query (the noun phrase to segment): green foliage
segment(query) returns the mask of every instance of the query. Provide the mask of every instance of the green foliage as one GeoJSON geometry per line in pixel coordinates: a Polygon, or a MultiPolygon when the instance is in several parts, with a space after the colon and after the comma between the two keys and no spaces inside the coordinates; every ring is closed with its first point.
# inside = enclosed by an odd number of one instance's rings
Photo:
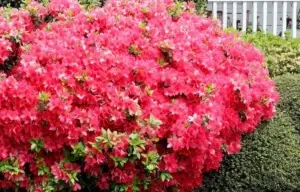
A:
{"type": "Polygon", "coordinates": [[[195,3],[195,6],[198,14],[201,15],[205,15],[207,12],[207,8],[208,0],[177,0],[180,2],[187,1],[185,2],[192,1],[195,3]]]}
{"type": "Polygon", "coordinates": [[[127,185],[123,184],[116,184],[112,185],[112,186],[109,191],[114,192],[126,192],[128,188],[127,185]]]}
{"type": "Polygon", "coordinates": [[[133,133],[128,137],[130,137],[130,141],[129,141],[130,143],[129,154],[133,156],[135,159],[135,157],[139,159],[141,158],[141,151],[144,150],[145,150],[145,146],[146,142],[145,140],[141,139],[138,133],[133,133]]]}
{"type": "Polygon", "coordinates": [[[11,158],[11,159],[3,161],[0,161],[0,173],[7,172],[8,172],[13,175],[15,174],[19,174],[21,170],[19,168],[19,163],[17,159],[11,158]]]}
{"type": "Polygon", "coordinates": [[[207,8],[208,0],[194,0],[194,1],[196,5],[196,7],[198,14],[202,15],[206,14],[207,8]]]}
{"type": "Polygon", "coordinates": [[[300,123],[299,113],[300,99],[300,75],[287,75],[275,78],[281,96],[281,101],[278,108],[277,116],[269,122],[262,123],[258,129],[251,135],[246,135],[243,139],[243,146],[240,153],[233,155],[229,155],[225,157],[221,167],[218,171],[206,175],[204,180],[203,187],[197,192],[223,192],[240,191],[247,192],[253,191],[268,192],[299,191],[300,187],[300,135],[298,130],[300,123]]]}
{"type": "Polygon", "coordinates": [[[155,128],[159,127],[162,123],[162,121],[158,119],[154,116],[151,114],[149,118],[149,119],[146,120],[149,125],[153,128],[155,128]]]}
{"type": "Polygon", "coordinates": [[[172,179],[172,175],[170,173],[166,172],[162,172],[160,175],[161,180],[164,181],[170,181],[168,180],[172,179]]]}
{"type": "Polygon", "coordinates": [[[50,174],[50,170],[42,160],[40,160],[38,161],[39,165],[38,170],[38,175],[40,176],[50,174]]]}
{"type": "Polygon", "coordinates": [[[108,129],[109,130],[102,129],[102,135],[98,137],[96,137],[96,143],[99,143],[100,142],[106,145],[110,148],[111,148],[116,144],[114,140],[114,138],[117,138],[122,136],[122,134],[115,132],[117,131],[112,132],[108,129]]]}
{"type": "Polygon", "coordinates": [[[138,47],[137,45],[133,44],[134,45],[130,45],[128,49],[128,52],[133,55],[137,56],[141,55],[142,52],[141,51],[138,47]]]}
{"type": "Polygon", "coordinates": [[[275,78],[277,88],[280,93],[281,100],[278,106],[279,108],[283,110],[290,115],[297,130],[300,131],[300,80],[300,75],[283,75],[285,76],[280,76],[275,78]]]}
{"type": "Polygon", "coordinates": [[[85,8],[85,9],[89,10],[97,7],[101,7],[105,4],[106,0],[78,0],[80,4],[84,6],[85,8]]]}
{"type": "Polygon", "coordinates": [[[176,1],[175,5],[170,8],[169,10],[169,14],[174,18],[179,18],[183,11],[182,8],[182,2],[178,1],[176,1]]]}
{"type": "MultiPolygon", "coordinates": [[[[279,36],[275,36],[271,34],[265,34],[261,31],[255,33],[251,33],[252,29],[247,29],[247,32],[242,34],[241,36],[244,41],[251,43],[263,52],[265,56],[267,66],[272,77],[279,76],[285,74],[296,74],[300,73],[300,39],[294,39],[290,37],[290,32],[285,32],[286,39],[279,36]]],[[[231,28],[224,30],[228,33],[236,34],[239,32],[231,28]]]]}
{"type": "Polygon", "coordinates": [[[243,40],[253,43],[256,47],[263,51],[265,55],[268,68],[270,72],[271,76],[277,76],[288,73],[300,73],[300,39],[293,39],[289,37],[289,34],[286,34],[287,38],[284,39],[278,36],[275,36],[271,34],[265,34],[262,32],[258,32],[256,33],[250,33],[242,35],[243,40]]]}
{"type": "Polygon", "coordinates": [[[81,142],[79,142],[79,143],[73,146],[72,149],[73,149],[72,153],[75,157],[79,158],[84,156],[85,154],[85,147],[83,143],[81,142]]]}
{"type": "Polygon", "coordinates": [[[49,100],[51,95],[48,93],[41,91],[43,92],[40,92],[38,96],[39,100],[39,101],[45,103],[49,101],[47,100],[49,100]]]}
{"type": "Polygon", "coordinates": [[[41,91],[38,95],[38,98],[39,102],[37,107],[39,111],[45,111],[47,109],[47,105],[51,96],[50,94],[42,91],[42,93],[41,91]]]}
{"type": "Polygon", "coordinates": [[[32,139],[30,143],[31,143],[31,150],[35,152],[40,152],[40,151],[44,146],[44,142],[42,140],[38,139],[32,139]]]}
{"type": "Polygon", "coordinates": [[[146,159],[142,162],[145,166],[147,171],[151,173],[152,172],[156,169],[158,168],[159,154],[156,152],[150,152],[147,154],[143,154],[142,156],[146,159]]]}

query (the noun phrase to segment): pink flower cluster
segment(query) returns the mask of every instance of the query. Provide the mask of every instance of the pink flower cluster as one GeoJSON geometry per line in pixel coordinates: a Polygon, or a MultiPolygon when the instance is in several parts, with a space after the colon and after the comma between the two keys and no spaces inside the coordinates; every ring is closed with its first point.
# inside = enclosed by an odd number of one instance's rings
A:
{"type": "Polygon", "coordinates": [[[12,51],[11,45],[10,41],[1,38],[0,41],[0,65],[2,62],[3,64],[5,60],[8,59],[9,56],[11,51],[12,51]]]}
{"type": "Polygon", "coordinates": [[[104,7],[86,11],[74,0],[53,0],[48,4],[43,5],[32,1],[20,10],[0,9],[0,143],[0,188],[24,188],[36,191],[58,191],[71,187],[73,191],[84,189],[85,185],[81,178],[87,177],[95,181],[97,190],[122,191],[145,191],[158,192],[175,190],[191,191],[201,184],[203,174],[219,167],[223,152],[232,153],[238,152],[241,147],[241,136],[254,130],[261,121],[271,118],[274,114],[279,97],[265,67],[263,54],[250,44],[243,42],[236,37],[221,31],[218,22],[197,16],[193,4],[180,3],[169,0],[109,0],[104,7]]]}

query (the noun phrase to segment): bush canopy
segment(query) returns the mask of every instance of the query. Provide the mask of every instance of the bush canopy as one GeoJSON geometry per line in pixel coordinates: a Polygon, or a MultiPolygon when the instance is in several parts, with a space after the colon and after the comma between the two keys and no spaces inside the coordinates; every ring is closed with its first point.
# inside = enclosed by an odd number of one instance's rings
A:
{"type": "Polygon", "coordinates": [[[82,6],[75,0],[52,0],[48,3],[44,2],[27,1],[21,9],[4,8],[0,9],[0,144],[0,188],[9,188],[51,192],[64,190],[121,191],[191,191],[200,185],[203,174],[219,167],[224,151],[231,154],[239,151],[241,147],[241,135],[253,132],[260,121],[271,118],[274,114],[279,97],[264,65],[263,54],[252,45],[235,39],[233,35],[224,33],[217,22],[197,16],[194,3],[182,3],[169,0],[150,0],[138,1],[108,0],[103,8],[82,6]]]}

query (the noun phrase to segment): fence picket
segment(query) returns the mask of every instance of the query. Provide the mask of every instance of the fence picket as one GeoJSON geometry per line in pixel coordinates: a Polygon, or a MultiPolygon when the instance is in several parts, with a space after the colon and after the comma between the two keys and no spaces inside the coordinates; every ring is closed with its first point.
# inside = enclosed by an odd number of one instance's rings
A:
{"type": "Polygon", "coordinates": [[[297,6],[300,0],[208,0],[208,3],[212,3],[207,7],[210,7],[210,11],[214,18],[218,18],[221,20],[222,28],[224,29],[228,27],[229,23],[234,29],[238,29],[242,31],[242,32],[246,32],[249,24],[249,19],[252,20],[252,31],[257,32],[259,25],[264,32],[265,33],[269,32],[275,35],[281,34],[283,39],[288,28],[291,29],[293,38],[297,38],[297,35],[300,31],[298,28],[300,27],[300,11],[297,6]],[[218,10],[218,3],[222,4],[222,8],[218,10]],[[259,24],[259,19],[262,18],[262,25],[259,24]],[[252,3],[252,6],[248,7],[248,3],[252,3]],[[268,14],[269,7],[271,9],[268,14]],[[230,6],[228,8],[228,2],[230,6]],[[272,15],[270,18],[270,12],[272,15]],[[267,6],[272,6],[272,8],[270,7],[267,6]]]}
{"type": "Polygon", "coordinates": [[[287,29],[287,2],[283,2],[282,19],[282,37],[285,37],[286,27],[287,29]]]}
{"type": "Polygon", "coordinates": [[[223,29],[226,29],[227,27],[227,2],[223,2],[223,29]]]}
{"type": "Polygon", "coordinates": [[[252,28],[253,32],[257,32],[257,18],[258,20],[257,15],[257,2],[253,2],[253,15],[252,13],[253,17],[252,26],[253,24],[252,28]]]}
{"type": "Polygon", "coordinates": [[[213,4],[213,17],[216,18],[217,18],[217,11],[218,5],[216,1],[214,1],[213,4]]]}
{"type": "Polygon", "coordinates": [[[237,27],[237,2],[233,2],[233,7],[232,8],[233,10],[232,13],[233,11],[232,15],[233,13],[232,19],[233,17],[232,21],[233,27],[235,30],[237,27]]]}
{"type": "Polygon", "coordinates": [[[295,38],[297,37],[297,2],[294,1],[292,7],[293,5],[292,10],[292,37],[295,38]]]}
{"type": "Polygon", "coordinates": [[[267,2],[263,2],[263,30],[266,34],[267,32],[267,22],[268,10],[268,6],[267,8],[268,3],[267,2]]]}
{"type": "Polygon", "coordinates": [[[243,2],[243,12],[242,13],[243,15],[242,18],[243,16],[242,21],[242,31],[245,32],[247,28],[247,2],[243,2]]]}
{"type": "Polygon", "coordinates": [[[273,2],[273,35],[277,35],[277,20],[278,10],[277,12],[278,5],[277,7],[278,3],[277,2],[273,2]]]}

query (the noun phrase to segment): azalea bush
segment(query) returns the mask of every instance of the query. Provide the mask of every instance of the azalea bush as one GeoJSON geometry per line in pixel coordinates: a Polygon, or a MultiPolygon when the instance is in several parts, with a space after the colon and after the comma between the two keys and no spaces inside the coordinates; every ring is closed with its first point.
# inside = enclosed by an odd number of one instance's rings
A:
{"type": "Polygon", "coordinates": [[[1,8],[0,13],[0,78],[0,188],[25,189],[29,191],[61,191],[65,190],[102,191],[191,191],[200,185],[204,173],[218,168],[224,152],[230,154],[238,152],[241,147],[241,135],[253,132],[261,120],[267,120],[273,116],[279,98],[273,82],[269,76],[262,53],[249,43],[245,43],[222,31],[218,22],[197,16],[193,3],[181,3],[168,0],[149,1],[108,0],[103,8],[98,7],[87,10],[76,1],[68,0],[53,0],[49,3],[29,1],[20,10],[1,8]]]}

